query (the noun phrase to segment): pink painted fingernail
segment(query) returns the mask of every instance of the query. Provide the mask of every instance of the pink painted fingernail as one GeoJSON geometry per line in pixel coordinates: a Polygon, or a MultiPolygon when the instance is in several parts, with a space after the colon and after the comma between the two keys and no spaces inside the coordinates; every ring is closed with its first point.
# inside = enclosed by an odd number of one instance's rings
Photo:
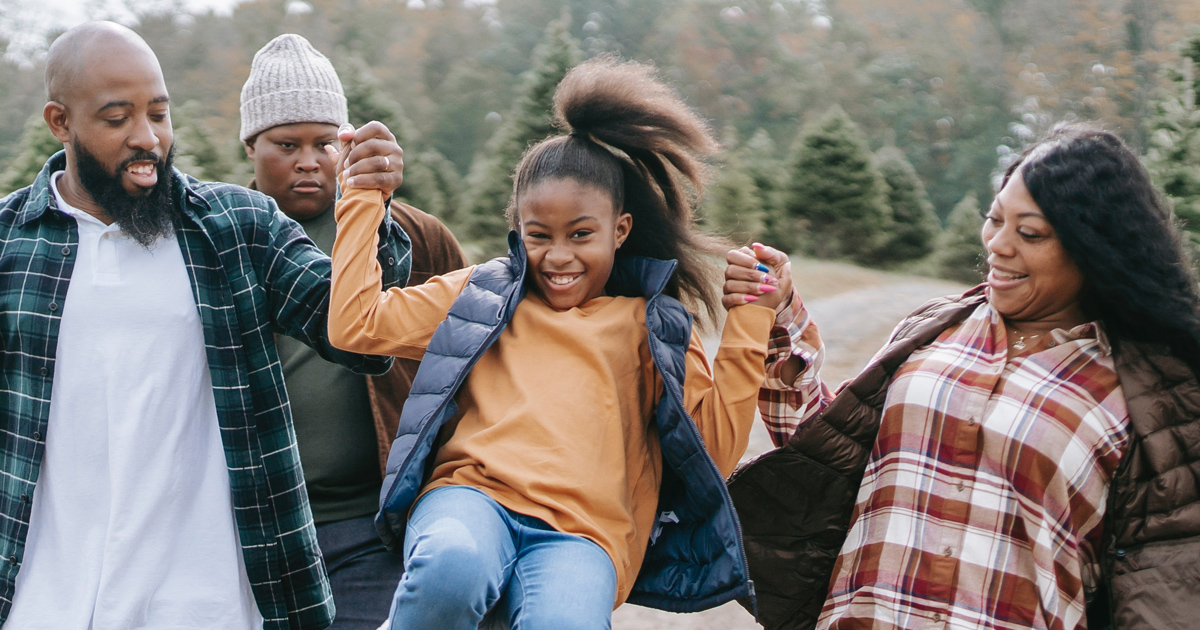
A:
{"type": "Polygon", "coordinates": [[[778,291],[777,287],[771,285],[765,284],[760,284],[758,288],[760,292],[767,293],[778,291]]]}
{"type": "Polygon", "coordinates": [[[769,284],[774,285],[778,285],[779,280],[773,277],[768,274],[764,274],[763,278],[763,282],[769,284]]]}
{"type": "Polygon", "coordinates": [[[744,301],[747,302],[754,302],[760,299],[756,296],[748,295],[744,297],[744,301]]]}
{"type": "Polygon", "coordinates": [[[349,188],[354,187],[355,179],[353,178],[349,178],[347,179],[346,180],[346,187],[349,188]]]}

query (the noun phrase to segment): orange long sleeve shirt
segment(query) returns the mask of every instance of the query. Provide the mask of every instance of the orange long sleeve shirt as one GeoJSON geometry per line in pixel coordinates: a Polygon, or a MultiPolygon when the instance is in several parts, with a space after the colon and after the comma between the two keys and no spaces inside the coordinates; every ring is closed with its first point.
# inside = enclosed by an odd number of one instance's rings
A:
{"type": "MultiPolygon", "coordinates": [[[[511,322],[473,368],[458,396],[459,416],[445,427],[431,477],[423,492],[442,486],[465,485],[479,489],[509,510],[541,519],[559,531],[578,535],[597,543],[613,560],[618,582],[616,606],[625,601],[640,568],[656,516],[662,464],[652,414],[662,386],[650,354],[644,318],[645,299],[602,296],[567,311],[556,311],[532,292],[517,306],[511,322]]],[[[333,274],[329,326],[333,345],[356,352],[421,359],[434,331],[470,278],[472,267],[411,287],[381,291],[381,270],[375,259],[377,228],[385,212],[381,192],[350,189],[335,207],[338,232],[333,251],[333,274]]],[[[731,309],[711,371],[698,335],[694,331],[687,354],[684,400],[710,454],[724,476],[730,473],[745,450],[764,374],[768,337],[776,314],[770,309],[750,304],[731,309]]]]}

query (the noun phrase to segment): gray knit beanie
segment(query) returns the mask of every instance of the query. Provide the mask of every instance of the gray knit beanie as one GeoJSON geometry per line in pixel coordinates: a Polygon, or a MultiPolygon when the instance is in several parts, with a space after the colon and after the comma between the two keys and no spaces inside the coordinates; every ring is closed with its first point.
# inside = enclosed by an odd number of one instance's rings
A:
{"type": "Polygon", "coordinates": [[[283,124],[314,122],[340,125],[348,121],[346,100],[341,83],[330,61],[300,35],[284,34],[272,40],[255,54],[249,76],[241,91],[241,140],[245,141],[264,130],[283,124]]]}

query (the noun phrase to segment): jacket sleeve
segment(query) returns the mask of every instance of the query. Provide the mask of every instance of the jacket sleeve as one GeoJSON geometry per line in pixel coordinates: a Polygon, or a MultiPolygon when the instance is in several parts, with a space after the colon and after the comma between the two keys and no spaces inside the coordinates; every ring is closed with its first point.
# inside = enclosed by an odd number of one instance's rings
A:
{"type": "Polygon", "coordinates": [[[817,327],[795,289],[789,305],[776,317],[770,336],[765,382],[759,393],[758,410],[774,444],[779,447],[786,442],[798,427],[821,411],[833,399],[833,394],[821,378],[820,370],[825,354],[825,347],[817,327]]]}
{"type": "Polygon", "coordinates": [[[387,213],[382,192],[350,188],[336,204],[335,210],[338,229],[333,250],[333,264],[329,327],[329,336],[334,346],[347,351],[387,355],[420,360],[437,326],[446,318],[451,306],[470,278],[473,268],[464,269],[442,276],[436,276],[423,284],[402,289],[397,287],[384,288],[382,266],[374,254],[380,238],[375,228],[387,213]]]}
{"type": "MultiPolygon", "coordinates": [[[[265,196],[270,214],[266,247],[254,248],[265,258],[261,261],[267,297],[276,333],[289,335],[309,345],[323,358],[364,374],[382,374],[391,367],[391,358],[381,356],[370,356],[339,350],[330,344],[327,331],[332,269],[330,259],[317,248],[299,225],[280,211],[273,200],[265,196]]],[[[384,277],[389,284],[400,285],[407,281],[411,259],[408,236],[392,220],[376,222],[380,245],[375,252],[384,277]]]]}
{"type": "Polygon", "coordinates": [[[764,381],[768,338],[774,314],[771,309],[755,305],[743,305],[730,310],[722,334],[721,342],[710,369],[700,337],[694,330],[687,354],[684,390],[684,404],[702,436],[707,451],[725,478],[730,474],[747,448],[759,390],[764,381]]]}

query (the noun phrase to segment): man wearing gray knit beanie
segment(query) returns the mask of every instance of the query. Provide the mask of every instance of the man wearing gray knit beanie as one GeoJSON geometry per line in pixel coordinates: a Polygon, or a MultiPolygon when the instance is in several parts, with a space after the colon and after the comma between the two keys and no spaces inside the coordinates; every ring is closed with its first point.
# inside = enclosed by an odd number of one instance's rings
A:
{"type": "MultiPolygon", "coordinates": [[[[392,595],[403,572],[403,559],[385,550],[373,525],[387,456],[403,405],[420,362],[397,359],[391,371],[379,377],[362,377],[324,359],[303,344],[281,337],[278,343],[309,498],[337,609],[333,630],[375,630],[387,617],[392,595]]],[[[342,86],[331,62],[300,35],[284,34],[267,43],[255,56],[241,95],[241,136],[256,173],[250,186],[273,197],[283,212],[298,222],[318,247],[331,252],[336,230],[333,208],[336,192],[334,166],[324,147],[338,145],[339,126],[349,120],[342,86]]],[[[466,266],[465,255],[449,230],[434,217],[393,199],[389,205],[393,219],[406,231],[412,241],[411,285],[466,266]]],[[[356,132],[354,152],[400,172],[403,153],[384,125],[373,121],[356,132]]]]}

